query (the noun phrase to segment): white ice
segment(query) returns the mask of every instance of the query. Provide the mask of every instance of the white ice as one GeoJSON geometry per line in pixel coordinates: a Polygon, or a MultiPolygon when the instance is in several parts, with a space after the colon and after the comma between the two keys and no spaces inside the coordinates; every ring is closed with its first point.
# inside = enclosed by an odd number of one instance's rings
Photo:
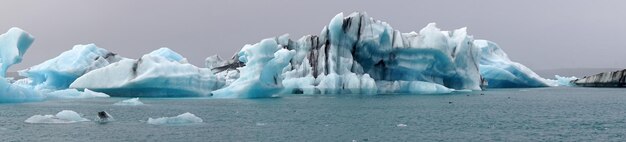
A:
{"type": "Polygon", "coordinates": [[[77,88],[81,89],[86,88],[96,91],[103,92],[112,96],[131,97],[187,97],[210,96],[210,92],[223,86],[224,82],[217,79],[209,69],[205,68],[200,68],[188,63],[186,59],[179,54],[167,48],[161,48],[143,56],[139,60],[129,59],[124,59],[120,61],[92,71],[80,77],[70,85],[70,88],[77,88]]]}
{"type": "Polygon", "coordinates": [[[27,77],[31,80],[30,85],[34,87],[35,90],[49,90],[53,91],[56,90],[67,89],[72,82],[82,75],[91,71],[121,60],[122,58],[117,56],[113,53],[101,48],[99,48],[94,44],[89,44],[85,45],[75,45],[71,50],[63,52],[59,56],[19,72],[21,76],[27,77]]]}
{"type": "Polygon", "coordinates": [[[32,116],[25,120],[26,123],[74,123],[78,122],[91,121],[88,119],[84,118],[79,114],[78,113],[71,110],[64,110],[59,112],[55,115],[36,115],[32,116]]]}
{"type": "Polygon", "coordinates": [[[14,64],[20,63],[22,60],[22,58],[26,51],[34,41],[34,37],[28,33],[21,29],[14,27],[10,29],[5,33],[0,36],[0,77],[5,78],[7,69],[14,64]]]}
{"type": "Polygon", "coordinates": [[[14,85],[10,83],[8,79],[4,78],[7,70],[11,65],[16,64],[21,62],[23,56],[34,40],[33,36],[18,28],[12,28],[6,33],[0,35],[0,99],[0,103],[12,103],[21,102],[40,101],[44,99],[44,96],[37,92],[31,89],[18,85],[14,85]]]}
{"type": "Polygon", "coordinates": [[[575,84],[571,81],[578,79],[578,78],[574,76],[568,77],[561,76],[559,75],[555,75],[555,79],[547,79],[550,84],[550,86],[575,86],[575,84]]]}
{"type": "Polygon", "coordinates": [[[123,100],[113,104],[113,105],[126,106],[134,106],[143,105],[145,104],[140,101],[139,102],[139,98],[133,98],[131,99],[123,100]]]}
{"type": "Polygon", "coordinates": [[[158,118],[152,119],[154,118],[149,118],[147,122],[148,124],[159,125],[174,125],[187,124],[202,123],[203,121],[202,119],[198,117],[191,113],[187,112],[177,116],[171,117],[164,117],[158,118]]]}
{"type": "Polygon", "coordinates": [[[255,98],[270,97],[282,90],[282,74],[283,70],[289,63],[289,62],[296,52],[285,49],[278,45],[277,41],[273,39],[265,39],[259,43],[252,45],[245,45],[238,54],[239,60],[246,64],[245,66],[237,69],[240,71],[239,78],[230,84],[230,85],[218,90],[212,92],[213,96],[219,98],[255,98]]]}
{"type": "Polygon", "coordinates": [[[62,90],[59,90],[51,92],[46,94],[47,99],[75,99],[94,98],[102,98],[111,97],[105,93],[95,92],[88,89],[84,89],[84,91],[80,91],[76,89],[66,89],[62,90]]]}
{"type": "Polygon", "coordinates": [[[489,88],[509,88],[532,87],[547,87],[551,85],[550,81],[543,78],[538,75],[530,69],[523,65],[519,63],[511,61],[508,57],[506,53],[496,44],[490,41],[484,40],[475,40],[473,44],[481,49],[480,72],[483,77],[487,80],[489,88]]]}

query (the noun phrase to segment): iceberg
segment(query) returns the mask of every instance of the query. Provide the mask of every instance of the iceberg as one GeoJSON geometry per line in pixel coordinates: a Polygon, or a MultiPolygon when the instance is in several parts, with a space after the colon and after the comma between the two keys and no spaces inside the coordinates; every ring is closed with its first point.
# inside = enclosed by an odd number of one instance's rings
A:
{"type": "Polygon", "coordinates": [[[116,121],[115,120],[110,114],[105,111],[101,111],[97,113],[97,117],[94,121],[100,124],[105,124],[112,121],[116,121]]]}
{"type": "Polygon", "coordinates": [[[551,87],[552,86],[565,86],[569,87],[576,86],[576,85],[573,81],[578,79],[580,79],[574,76],[568,77],[564,77],[559,75],[555,75],[555,79],[547,79],[551,87]]]}
{"type": "Polygon", "coordinates": [[[12,28],[6,33],[0,35],[0,78],[0,103],[14,103],[21,102],[40,101],[44,99],[44,96],[37,92],[31,89],[23,87],[19,85],[14,85],[9,82],[9,79],[5,78],[6,71],[11,65],[16,64],[21,62],[23,56],[34,40],[33,36],[22,30],[18,28],[12,28]]]}
{"type": "Polygon", "coordinates": [[[198,117],[191,113],[187,112],[185,113],[184,113],[174,117],[164,117],[158,118],[152,119],[154,118],[149,118],[147,122],[148,124],[159,125],[178,125],[185,124],[202,123],[203,121],[202,119],[198,117]]]}
{"type": "Polygon", "coordinates": [[[53,124],[58,123],[72,123],[90,121],[89,119],[84,118],[79,114],[71,110],[64,110],[59,112],[55,115],[36,115],[32,116],[25,120],[26,123],[49,123],[53,124]]]}
{"type": "Polygon", "coordinates": [[[119,102],[113,104],[113,105],[126,106],[134,106],[143,105],[145,104],[140,101],[139,102],[139,98],[133,98],[131,99],[123,100],[119,102]]]}
{"type": "Polygon", "coordinates": [[[96,69],[109,65],[122,59],[115,54],[104,49],[98,47],[94,44],[89,44],[85,45],[76,45],[70,50],[65,52],[54,58],[29,68],[30,69],[19,71],[20,75],[30,79],[31,86],[34,86],[34,90],[56,90],[67,89],[72,82],[84,74],[96,69]]]}
{"type": "Polygon", "coordinates": [[[475,40],[474,45],[481,49],[480,64],[480,73],[488,83],[488,88],[512,88],[535,87],[546,87],[551,86],[550,81],[541,77],[534,72],[532,70],[521,64],[510,60],[505,52],[496,44],[490,41],[484,40],[475,40]]]}
{"type": "Polygon", "coordinates": [[[282,89],[282,74],[283,70],[289,63],[295,52],[283,48],[282,45],[278,45],[276,40],[270,39],[266,39],[255,45],[246,45],[238,54],[239,60],[247,66],[239,68],[240,72],[240,77],[228,86],[212,92],[213,96],[217,98],[255,98],[270,97],[282,89]]]}
{"type": "Polygon", "coordinates": [[[205,68],[199,68],[188,63],[186,59],[179,54],[167,48],[160,48],[136,60],[132,59],[123,59],[104,67],[93,70],[76,79],[73,83],[70,84],[70,88],[83,89],[87,88],[96,91],[105,93],[112,96],[121,97],[187,97],[210,96],[212,91],[217,89],[223,86],[224,82],[217,79],[209,69],[205,68]]]}
{"type": "Polygon", "coordinates": [[[435,23],[430,23],[418,31],[403,33],[392,28],[388,23],[376,20],[365,13],[353,13],[346,16],[339,12],[322,30],[319,35],[308,35],[295,40],[290,39],[288,34],[261,40],[259,43],[244,45],[231,59],[224,59],[216,55],[205,58],[205,68],[200,68],[188,63],[187,59],[168,48],[161,48],[144,55],[138,59],[123,58],[94,44],[78,45],[54,58],[25,70],[20,71],[20,75],[27,77],[16,81],[4,78],[5,70],[13,64],[19,63],[25,51],[33,41],[32,36],[16,28],[0,36],[0,44],[2,72],[0,86],[0,101],[25,101],[41,99],[47,96],[52,99],[59,98],[80,98],[112,96],[117,97],[199,97],[230,98],[260,98],[294,94],[385,94],[389,93],[428,94],[448,93],[459,90],[468,91],[479,91],[485,88],[536,87],[556,86],[564,78],[554,81],[542,78],[524,65],[510,60],[504,51],[495,43],[485,40],[475,40],[473,36],[469,35],[465,27],[449,31],[440,30],[435,23]],[[92,91],[106,93],[101,94],[92,91]]]}
{"type": "Polygon", "coordinates": [[[0,35],[0,67],[1,65],[0,72],[0,77],[4,78],[6,75],[7,69],[14,64],[20,63],[24,54],[33,42],[34,41],[34,37],[21,29],[15,27],[10,29],[9,29],[7,33],[0,35]]]}
{"type": "Polygon", "coordinates": [[[18,85],[14,85],[9,83],[6,79],[0,78],[0,103],[15,103],[26,102],[41,101],[45,99],[45,96],[40,93],[35,91],[31,89],[25,88],[18,85]]]}
{"type": "Polygon", "coordinates": [[[347,94],[410,93],[441,93],[453,90],[480,90],[483,82],[479,69],[481,49],[475,46],[473,37],[467,34],[466,28],[462,28],[452,31],[442,31],[433,23],[429,24],[418,32],[402,33],[394,29],[386,23],[374,19],[363,13],[354,13],[345,17],[341,12],[331,20],[328,26],[324,27],[320,35],[311,35],[305,36],[296,41],[289,39],[287,35],[265,39],[255,45],[246,45],[230,61],[224,61],[220,58],[214,56],[207,58],[206,63],[209,68],[220,71],[229,69],[239,71],[238,76],[232,83],[226,83],[225,88],[213,91],[214,97],[227,98],[246,98],[269,97],[278,94],[347,94]],[[423,87],[415,87],[419,85],[427,85],[423,87]]]}

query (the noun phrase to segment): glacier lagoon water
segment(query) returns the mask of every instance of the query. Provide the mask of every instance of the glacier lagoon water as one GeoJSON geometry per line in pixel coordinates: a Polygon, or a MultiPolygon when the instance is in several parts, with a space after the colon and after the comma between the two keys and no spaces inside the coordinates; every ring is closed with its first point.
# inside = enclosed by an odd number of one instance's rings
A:
{"type": "Polygon", "coordinates": [[[0,141],[354,141],[513,141],[600,141],[623,140],[626,129],[626,89],[598,88],[552,87],[550,88],[518,89],[495,89],[479,92],[461,92],[449,94],[415,95],[296,95],[277,98],[257,99],[216,99],[188,98],[180,99],[140,98],[147,105],[135,106],[118,106],[112,104],[129,98],[101,98],[70,100],[54,100],[41,102],[14,104],[0,104],[0,141]],[[83,122],[68,124],[30,124],[23,122],[30,116],[40,114],[53,114],[62,110],[73,110],[92,120],[96,117],[98,111],[107,111],[117,120],[106,124],[98,124],[94,122],[83,122]],[[145,122],[149,118],[176,116],[185,112],[190,112],[203,119],[204,123],[185,125],[150,125],[145,122]]]}

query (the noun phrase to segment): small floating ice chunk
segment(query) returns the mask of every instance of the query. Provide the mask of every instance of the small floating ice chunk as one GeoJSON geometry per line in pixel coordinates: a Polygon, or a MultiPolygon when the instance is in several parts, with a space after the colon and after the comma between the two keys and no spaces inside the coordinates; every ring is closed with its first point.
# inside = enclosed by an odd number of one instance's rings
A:
{"type": "Polygon", "coordinates": [[[101,111],[97,113],[97,117],[95,121],[101,124],[103,124],[107,123],[111,121],[115,121],[115,120],[110,114],[105,111],[101,111]]]}
{"type": "Polygon", "coordinates": [[[555,75],[556,80],[558,84],[558,86],[575,86],[574,82],[573,84],[572,81],[573,80],[579,79],[577,77],[573,76],[569,77],[565,77],[557,75],[555,75]]]}
{"type": "Polygon", "coordinates": [[[174,117],[164,117],[153,119],[154,118],[149,118],[147,122],[148,124],[159,125],[170,125],[183,124],[202,123],[203,121],[202,119],[198,117],[191,113],[187,112],[185,113],[184,113],[174,117]]]}
{"type": "Polygon", "coordinates": [[[462,90],[455,90],[452,92],[472,92],[473,90],[464,89],[462,90]]]}
{"type": "Polygon", "coordinates": [[[81,117],[81,115],[71,110],[64,110],[59,112],[55,115],[34,115],[24,121],[27,123],[47,123],[51,124],[58,123],[71,123],[89,121],[91,120],[81,117]]]}
{"type": "Polygon", "coordinates": [[[406,127],[408,125],[404,124],[398,124],[397,127],[406,127]]]}
{"type": "Polygon", "coordinates": [[[139,102],[139,98],[133,98],[131,99],[123,100],[114,104],[115,105],[130,106],[134,106],[143,105],[145,104],[140,101],[139,102]]]}

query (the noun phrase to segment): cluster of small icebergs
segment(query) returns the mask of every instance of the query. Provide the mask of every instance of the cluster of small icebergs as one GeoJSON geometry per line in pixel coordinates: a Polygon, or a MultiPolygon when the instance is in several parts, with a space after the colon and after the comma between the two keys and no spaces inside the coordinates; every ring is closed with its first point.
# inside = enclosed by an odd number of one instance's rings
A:
{"type": "MultiPolygon", "coordinates": [[[[85,118],[85,116],[74,111],[70,110],[63,110],[54,115],[49,114],[47,115],[35,115],[28,118],[24,122],[28,123],[37,124],[64,124],[82,122],[88,122],[92,120],[85,118]]],[[[176,116],[170,117],[152,118],[148,118],[147,124],[160,125],[178,125],[187,124],[202,123],[204,120],[191,113],[187,112],[176,116]]],[[[102,111],[97,113],[97,118],[93,121],[101,124],[110,122],[115,120],[111,115],[104,111],[102,111]]]]}
{"type": "MultiPolygon", "coordinates": [[[[74,111],[70,110],[63,110],[54,115],[50,114],[46,115],[35,115],[28,118],[24,122],[28,123],[39,124],[63,124],[81,122],[87,122],[92,120],[87,118],[83,115],[74,111]]],[[[147,123],[155,125],[176,125],[187,124],[202,123],[204,120],[191,113],[188,112],[172,117],[148,118],[147,123]]],[[[102,124],[110,122],[115,120],[110,114],[104,111],[97,112],[97,116],[94,120],[94,122],[102,124]]],[[[132,106],[145,105],[137,98],[133,98],[132,99],[124,100],[116,103],[113,105],[132,106]]]]}

